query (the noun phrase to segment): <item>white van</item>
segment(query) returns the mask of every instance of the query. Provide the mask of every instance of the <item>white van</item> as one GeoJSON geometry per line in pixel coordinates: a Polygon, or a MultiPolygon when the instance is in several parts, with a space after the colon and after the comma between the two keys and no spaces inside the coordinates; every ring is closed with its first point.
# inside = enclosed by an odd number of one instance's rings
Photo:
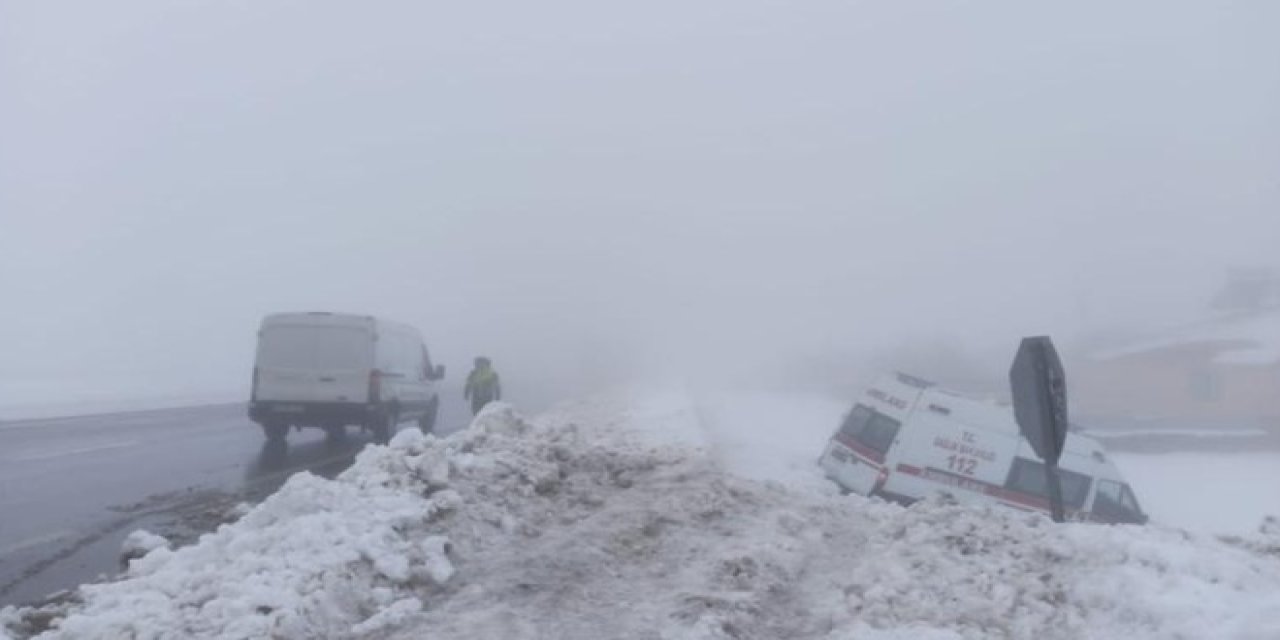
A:
{"type": "Polygon", "coordinates": [[[400,422],[416,420],[425,433],[433,430],[440,403],[436,382],[444,377],[444,366],[434,366],[419,332],[413,327],[369,316],[324,312],[271,314],[263,319],[259,333],[249,409],[250,418],[261,426],[269,441],[283,442],[290,428],[315,427],[325,429],[332,438],[341,438],[347,425],[355,425],[370,431],[377,442],[386,442],[400,422]]]}
{"type": "MultiPolygon", "coordinates": [[[[881,377],[858,401],[831,438],[818,462],[827,475],[845,490],[908,503],[943,491],[964,503],[999,504],[1023,510],[1050,512],[1044,467],[1020,432],[1010,408],[950,392],[914,377],[898,374],[881,377]]],[[[1065,515],[1071,520],[1116,523],[1145,523],[1146,519],[1131,490],[1097,441],[1070,431],[1059,464],[1065,515]]]]}

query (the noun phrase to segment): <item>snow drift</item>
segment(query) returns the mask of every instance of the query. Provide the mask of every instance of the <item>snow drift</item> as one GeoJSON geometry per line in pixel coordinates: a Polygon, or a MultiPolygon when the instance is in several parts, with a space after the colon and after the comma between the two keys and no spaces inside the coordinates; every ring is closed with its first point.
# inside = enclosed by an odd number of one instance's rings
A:
{"type": "MultiPolygon", "coordinates": [[[[1222,541],[1163,528],[1053,524],[1039,516],[932,501],[905,508],[817,489],[789,464],[767,483],[727,470],[708,450],[712,442],[694,405],[678,394],[637,398],[622,395],[569,405],[529,421],[502,404],[486,409],[469,429],[442,439],[407,430],[386,447],[370,447],[334,482],[301,473],[241,519],[175,551],[158,544],[115,582],[82,587],[78,603],[67,608],[39,638],[582,638],[813,638],[886,640],[912,638],[1280,638],[1280,536],[1222,541]]],[[[17,637],[32,611],[0,611],[0,621],[17,637]]],[[[734,455],[739,464],[759,456],[734,455]]]]}

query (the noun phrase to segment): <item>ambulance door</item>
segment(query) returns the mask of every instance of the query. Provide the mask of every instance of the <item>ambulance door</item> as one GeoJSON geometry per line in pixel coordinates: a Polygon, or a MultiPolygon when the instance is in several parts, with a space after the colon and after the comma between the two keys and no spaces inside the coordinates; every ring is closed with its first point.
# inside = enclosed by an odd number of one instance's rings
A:
{"type": "Polygon", "coordinates": [[[863,495],[870,495],[883,480],[886,455],[902,427],[899,421],[859,403],[853,408],[829,444],[828,456],[840,462],[828,469],[831,475],[844,488],[863,495]]]}

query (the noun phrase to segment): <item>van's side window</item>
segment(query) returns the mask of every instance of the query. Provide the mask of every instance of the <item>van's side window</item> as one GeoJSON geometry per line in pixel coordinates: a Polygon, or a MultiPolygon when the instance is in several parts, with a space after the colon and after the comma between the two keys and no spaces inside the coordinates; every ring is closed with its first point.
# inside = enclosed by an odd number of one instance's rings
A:
{"type": "MultiPolygon", "coordinates": [[[[1038,461],[1022,458],[1015,458],[1005,485],[1008,489],[1041,497],[1048,498],[1048,484],[1044,465],[1038,461]]],[[[1088,495],[1091,479],[1086,475],[1060,468],[1059,472],[1064,506],[1075,509],[1081,509],[1088,495]]]]}
{"type": "Polygon", "coordinates": [[[389,365],[392,372],[409,379],[416,379],[421,368],[420,361],[421,356],[419,347],[413,338],[400,332],[387,332],[382,338],[387,342],[389,365]]]}

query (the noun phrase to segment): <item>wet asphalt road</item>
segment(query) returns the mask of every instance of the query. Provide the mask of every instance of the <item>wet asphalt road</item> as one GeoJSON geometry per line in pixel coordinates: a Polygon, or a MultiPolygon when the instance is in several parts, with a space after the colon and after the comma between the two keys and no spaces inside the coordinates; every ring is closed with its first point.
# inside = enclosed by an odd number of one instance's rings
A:
{"type": "MultiPolygon", "coordinates": [[[[51,593],[118,571],[120,543],[129,532],[141,527],[184,540],[216,527],[225,513],[238,502],[258,500],[274,491],[291,475],[303,469],[331,477],[345,469],[368,440],[358,429],[348,428],[350,435],[343,443],[327,442],[322,431],[314,429],[290,432],[288,449],[266,448],[260,428],[247,419],[245,405],[237,404],[0,423],[0,606],[37,601],[51,593]]],[[[445,395],[437,431],[443,434],[466,426],[470,416],[462,402],[445,395]]]]}

